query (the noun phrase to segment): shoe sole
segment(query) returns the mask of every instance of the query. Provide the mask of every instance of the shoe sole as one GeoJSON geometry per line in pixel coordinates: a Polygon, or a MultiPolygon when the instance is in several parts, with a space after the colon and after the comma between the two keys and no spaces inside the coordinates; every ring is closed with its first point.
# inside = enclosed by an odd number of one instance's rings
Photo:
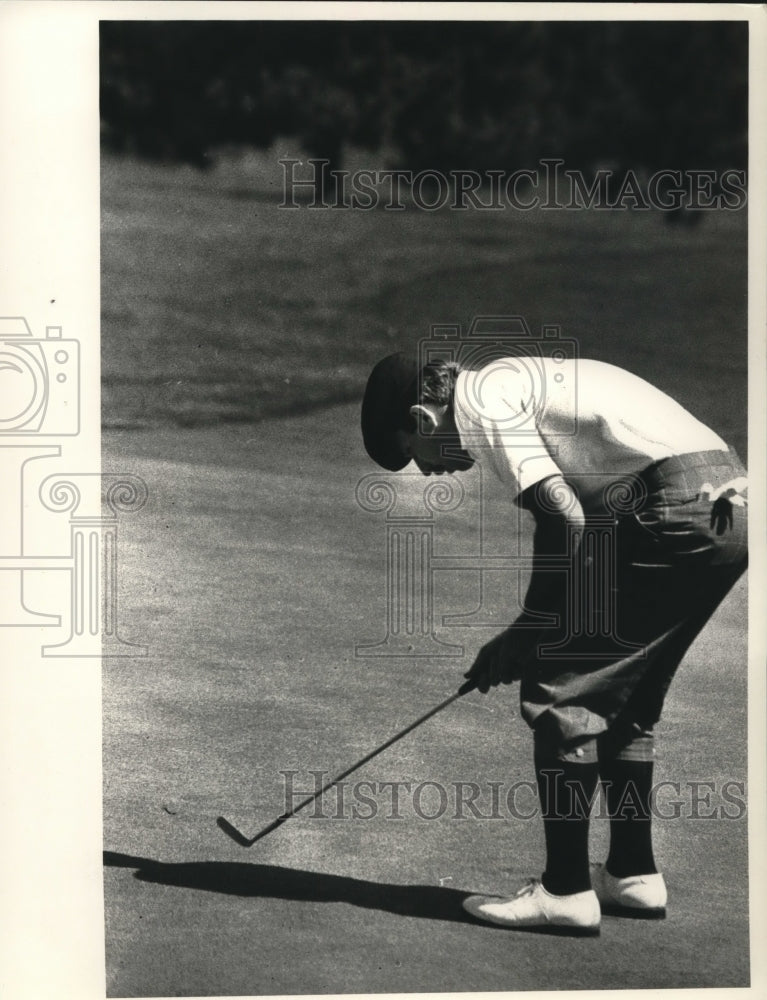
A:
{"type": "Polygon", "coordinates": [[[601,927],[583,927],[559,925],[522,926],[506,925],[497,924],[496,926],[509,930],[568,937],[599,937],[601,932],[601,927]]]}
{"type": "Polygon", "coordinates": [[[539,925],[523,925],[501,922],[490,917],[478,916],[465,910],[468,921],[478,925],[489,926],[504,930],[521,932],[545,934],[557,936],[580,937],[599,937],[601,930],[600,926],[590,927],[582,927],[575,925],[543,924],[539,925]]]}
{"type": "Polygon", "coordinates": [[[600,903],[601,911],[603,915],[650,920],[661,920],[665,919],[667,914],[666,907],[654,907],[656,908],[623,906],[622,904],[600,903]]]}

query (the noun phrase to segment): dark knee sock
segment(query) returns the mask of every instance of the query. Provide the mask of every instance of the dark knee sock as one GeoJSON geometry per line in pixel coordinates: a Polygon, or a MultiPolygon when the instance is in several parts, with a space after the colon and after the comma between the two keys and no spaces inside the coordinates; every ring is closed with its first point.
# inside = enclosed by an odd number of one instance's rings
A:
{"type": "Polygon", "coordinates": [[[536,756],[536,774],[542,810],[546,850],[546,869],[542,878],[543,888],[556,895],[566,895],[588,890],[591,886],[590,879],[588,845],[590,808],[595,795],[598,778],[598,764],[575,764],[554,759],[546,760],[536,756]]]}
{"type": "Polygon", "coordinates": [[[653,765],[651,761],[618,760],[600,763],[600,773],[605,786],[608,811],[610,818],[610,850],[606,864],[607,872],[616,877],[656,873],[652,845],[652,840],[650,800],[652,784],[653,765]]]}

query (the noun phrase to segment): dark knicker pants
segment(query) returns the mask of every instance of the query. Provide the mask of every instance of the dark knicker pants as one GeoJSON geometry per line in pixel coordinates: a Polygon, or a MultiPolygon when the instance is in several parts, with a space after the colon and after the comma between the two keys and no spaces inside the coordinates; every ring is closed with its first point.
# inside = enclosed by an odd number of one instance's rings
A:
{"type": "Polygon", "coordinates": [[[529,588],[538,603],[525,611],[545,614],[558,623],[538,630],[521,679],[521,711],[534,731],[537,750],[546,756],[585,763],[596,760],[608,744],[611,755],[644,757],[641,744],[660,717],[667,690],[685,653],[747,566],[747,510],[724,499],[712,502],[705,484],[715,489],[746,473],[735,452],[711,451],[660,460],[634,477],[623,477],[606,495],[610,501],[586,509],[586,529],[570,572],[545,573],[551,584],[529,588]]]}

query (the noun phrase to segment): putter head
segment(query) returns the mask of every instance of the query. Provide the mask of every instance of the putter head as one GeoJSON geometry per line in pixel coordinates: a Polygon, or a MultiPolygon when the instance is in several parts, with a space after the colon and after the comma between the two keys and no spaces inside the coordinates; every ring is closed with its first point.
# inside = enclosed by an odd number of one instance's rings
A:
{"type": "Polygon", "coordinates": [[[227,834],[232,839],[241,846],[246,848],[250,847],[256,842],[277,828],[293,814],[279,816],[280,817],[261,830],[253,838],[247,838],[222,816],[217,817],[216,821],[219,828],[227,834]]]}
{"type": "Polygon", "coordinates": [[[216,820],[217,826],[233,840],[242,847],[249,847],[254,842],[246,838],[227,820],[220,815],[216,820]]]}

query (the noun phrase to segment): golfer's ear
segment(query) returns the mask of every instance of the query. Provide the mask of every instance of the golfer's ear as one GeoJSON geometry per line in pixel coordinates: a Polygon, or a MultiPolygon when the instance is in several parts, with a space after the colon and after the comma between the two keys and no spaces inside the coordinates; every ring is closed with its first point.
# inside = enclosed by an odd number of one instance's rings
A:
{"type": "Polygon", "coordinates": [[[438,424],[437,418],[434,414],[428,407],[421,404],[415,404],[410,409],[409,413],[417,422],[419,433],[428,436],[434,434],[437,428],[438,424]]]}

